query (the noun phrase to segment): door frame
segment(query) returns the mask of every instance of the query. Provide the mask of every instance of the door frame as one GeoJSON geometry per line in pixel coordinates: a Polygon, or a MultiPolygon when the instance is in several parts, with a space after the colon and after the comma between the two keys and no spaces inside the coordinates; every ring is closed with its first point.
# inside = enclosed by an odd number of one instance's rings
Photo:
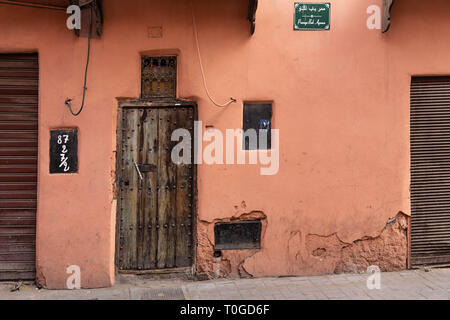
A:
{"type": "Polygon", "coordinates": [[[122,120],[125,108],[163,108],[172,107],[174,108],[193,107],[193,121],[198,121],[198,106],[196,102],[192,101],[173,98],[168,98],[164,99],[152,100],[135,99],[119,101],[117,116],[116,135],[116,148],[114,184],[115,189],[113,192],[113,197],[116,201],[116,215],[115,238],[115,250],[114,259],[115,273],[142,274],[180,273],[188,270],[191,276],[196,274],[197,258],[197,247],[198,241],[197,237],[198,199],[197,176],[197,164],[193,162],[193,192],[192,215],[192,266],[187,268],[156,269],[152,270],[119,270],[119,263],[120,237],[120,183],[119,174],[121,170],[122,148],[121,144],[123,132],[122,124],[122,120]]]}

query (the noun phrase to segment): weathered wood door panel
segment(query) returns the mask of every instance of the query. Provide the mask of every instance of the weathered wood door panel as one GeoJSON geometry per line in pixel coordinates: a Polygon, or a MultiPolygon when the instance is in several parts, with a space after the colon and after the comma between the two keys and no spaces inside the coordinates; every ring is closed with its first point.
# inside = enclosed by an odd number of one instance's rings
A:
{"type": "MultiPolygon", "coordinates": [[[[118,262],[120,270],[145,270],[188,267],[192,265],[193,249],[192,229],[193,225],[193,178],[194,172],[192,164],[175,164],[171,157],[172,149],[179,141],[171,142],[172,132],[179,128],[187,129],[193,137],[193,107],[143,108],[122,108],[122,124],[119,137],[121,140],[119,172],[119,247],[118,262]]],[[[191,158],[193,153],[191,147],[191,158]]]]}

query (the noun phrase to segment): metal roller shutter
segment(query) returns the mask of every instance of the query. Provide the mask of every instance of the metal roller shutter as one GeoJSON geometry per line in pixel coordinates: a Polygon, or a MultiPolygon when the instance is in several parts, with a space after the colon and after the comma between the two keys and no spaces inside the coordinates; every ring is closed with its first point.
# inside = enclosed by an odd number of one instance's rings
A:
{"type": "Polygon", "coordinates": [[[450,266],[450,77],[413,77],[411,88],[411,203],[412,207],[411,232],[411,267],[428,266],[450,266]]]}
{"type": "Polygon", "coordinates": [[[0,54],[0,280],[28,280],[35,279],[35,251],[37,183],[38,127],[38,89],[39,75],[37,54],[0,54]]]}

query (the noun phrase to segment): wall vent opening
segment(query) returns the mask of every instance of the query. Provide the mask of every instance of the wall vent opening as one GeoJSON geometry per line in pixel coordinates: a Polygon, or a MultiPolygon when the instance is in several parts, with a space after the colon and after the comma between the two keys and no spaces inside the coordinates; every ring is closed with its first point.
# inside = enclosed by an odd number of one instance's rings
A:
{"type": "Polygon", "coordinates": [[[223,223],[216,223],[214,227],[215,235],[215,250],[231,250],[254,249],[261,249],[261,236],[262,224],[260,220],[254,221],[229,222],[223,223]]]}

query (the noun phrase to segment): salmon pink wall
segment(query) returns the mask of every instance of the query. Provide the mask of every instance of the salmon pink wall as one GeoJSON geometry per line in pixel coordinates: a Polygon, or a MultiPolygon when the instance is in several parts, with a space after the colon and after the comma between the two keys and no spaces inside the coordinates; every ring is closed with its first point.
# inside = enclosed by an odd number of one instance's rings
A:
{"type": "MultiPolygon", "coordinates": [[[[62,12],[0,5],[0,52],[19,52],[38,51],[40,60],[39,177],[37,233],[37,267],[39,282],[50,288],[65,288],[67,276],[66,268],[71,265],[81,266],[83,287],[99,287],[112,285],[114,280],[115,204],[113,193],[117,99],[124,97],[137,98],[140,93],[140,53],[154,50],[179,51],[178,97],[195,99],[198,103],[200,121],[221,130],[242,128],[243,100],[271,100],[274,108],[273,127],[280,130],[280,168],[277,175],[261,177],[258,166],[242,165],[201,165],[198,169],[198,198],[199,236],[212,240],[213,221],[258,211],[267,217],[261,250],[243,258],[242,264],[246,272],[255,276],[287,274],[315,274],[335,271],[339,257],[312,255],[312,242],[325,240],[324,246],[331,246],[333,233],[343,243],[379,235],[389,218],[401,211],[409,215],[409,88],[411,74],[450,74],[450,22],[447,16],[450,11],[450,2],[443,0],[397,0],[392,13],[392,26],[387,34],[366,28],[366,8],[372,4],[381,5],[381,0],[331,0],[331,31],[293,31],[293,0],[260,0],[256,20],[256,32],[251,38],[246,18],[248,2],[240,0],[216,1],[194,0],[204,66],[209,88],[216,100],[225,101],[231,96],[239,101],[226,108],[216,108],[205,95],[195,45],[189,1],[103,0],[105,21],[103,39],[93,40],[86,108],[79,117],[73,118],[63,104],[66,97],[73,97],[75,108],[80,104],[87,40],[78,38],[65,27],[66,14],[62,12]],[[49,175],[49,129],[61,127],[79,127],[79,175],[49,175]],[[163,26],[163,38],[148,38],[148,29],[152,26],[163,26]]],[[[198,264],[203,265],[209,261],[208,251],[199,247],[198,264]]]]}

